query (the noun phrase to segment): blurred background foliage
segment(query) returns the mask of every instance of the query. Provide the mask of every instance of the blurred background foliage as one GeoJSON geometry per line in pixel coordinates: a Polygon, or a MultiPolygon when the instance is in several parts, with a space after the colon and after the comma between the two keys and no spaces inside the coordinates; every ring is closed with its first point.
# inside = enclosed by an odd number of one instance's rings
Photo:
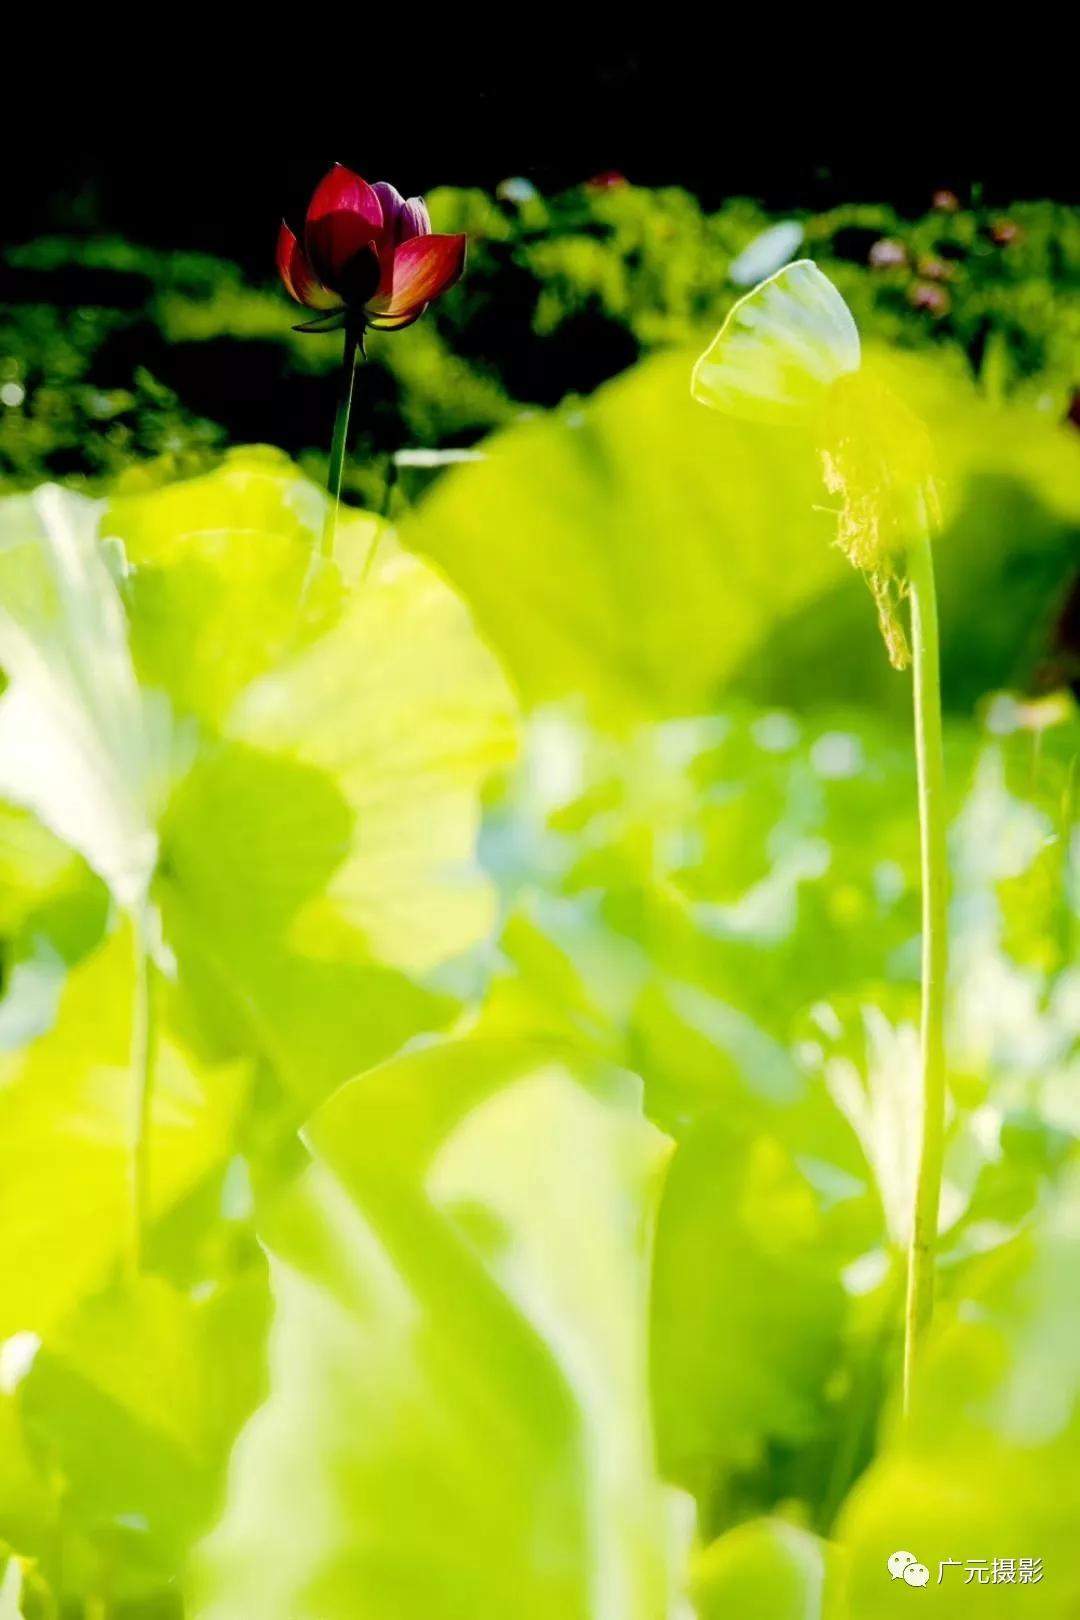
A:
{"type": "Polygon", "coordinates": [[[954,968],[949,991],[949,1113],[940,1311],[913,1423],[896,1414],[903,1249],[917,1126],[919,905],[909,680],[888,667],[868,595],[837,550],[815,446],[798,433],[745,427],[689,401],[688,366],[777,242],[768,210],[743,201],[704,211],[686,191],[625,186],[618,176],[542,197],[530,185],[432,195],[437,222],[473,237],[470,275],[410,332],[370,344],[349,493],[361,507],[386,505],[390,454],[401,448],[483,447],[469,465],[402,471],[389,500],[393,524],[358,508],[341,529],[334,567],[310,572],[332,406],[334,339],[301,337],[270,279],[191,251],[48,237],[5,248],[0,508],[0,1618],[29,1620],[878,1620],[908,1604],[954,1616],[980,1611],[962,1568],[936,1585],[939,1559],[1044,1558],[1038,1596],[999,1592],[1000,1604],[1073,1620],[1076,1424],[1080,1421],[1075,1182],[1080,1129],[1076,678],[1080,444],[1069,418],[1078,373],[1078,222],[1055,202],[903,215],[862,203],[799,216],[801,250],[832,274],[879,362],[934,432],[943,518],[937,556],[942,593],[954,968]],[[152,1208],[142,1275],[131,1274],[132,916],[148,904],[153,936],[158,1045],[150,1128],[152,1208]],[[921,1598],[888,1579],[885,1560],[910,1544],[934,1579],[921,1598]]]}
{"type": "MultiPolygon", "coordinates": [[[[526,178],[505,181],[496,195],[469,188],[438,188],[428,196],[435,228],[470,233],[468,277],[417,326],[390,339],[372,338],[350,484],[353,494],[376,504],[386,456],[403,447],[465,446],[521,415],[587,394],[646,354],[703,340],[719,325],[737,290],[728,273],[774,218],[751,200],[733,200],[710,212],[677,186],[650,190],[609,175],[546,197],[526,178]]],[[[7,241],[0,262],[0,479],[23,486],[51,477],[92,481],[161,456],[176,471],[207,464],[224,443],[263,441],[283,446],[316,475],[323,466],[334,401],[325,381],[337,365],[338,340],[293,334],[293,310],[272,278],[273,218],[267,219],[265,267],[249,249],[245,267],[204,253],[143,247],[96,233],[7,241]]],[[[1058,420],[1071,409],[1080,329],[1080,229],[1074,209],[1050,202],[965,206],[946,192],[919,218],[866,202],[792,214],[805,250],[836,280],[865,334],[908,348],[937,351],[992,399],[1018,396],[1058,420]]]]}

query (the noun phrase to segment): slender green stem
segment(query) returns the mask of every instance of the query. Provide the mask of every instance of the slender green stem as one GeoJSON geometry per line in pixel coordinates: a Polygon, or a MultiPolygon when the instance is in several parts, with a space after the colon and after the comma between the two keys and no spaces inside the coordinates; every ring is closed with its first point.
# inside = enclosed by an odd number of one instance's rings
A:
{"type": "Polygon", "coordinates": [[[349,324],[345,330],[340,393],[331,445],[328,481],[329,505],[323,531],[320,551],[323,558],[330,559],[333,555],[345,461],[357,360],[364,357],[363,329],[349,324]]]}
{"type": "Polygon", "coordinates": [[[154,1005],[149,902],[145,900],[133,915],[134,989],[132,1013],[130,1058],[133,1095],[131,1154],[131,1270],[135,1275],[142,1269],[150,1198],[149,1177],[149,1143],[156,1036],[154,1005]]]}
{"type": "Polygon", "coordinates": [[[944,1036],[947,963],[948,891],[945,787],[941,715],[939,637],[933,562],[928,528],[925,522],[908,555],[913,652],[914,706],[921,850],[922,910],[922,1133],[909,1256],[905,1325],[904,1410],[909,1409],[918,1354],[933,1312],[937,1234],[944,1149],[945,1107],[945,1055],[944,1036]]]}

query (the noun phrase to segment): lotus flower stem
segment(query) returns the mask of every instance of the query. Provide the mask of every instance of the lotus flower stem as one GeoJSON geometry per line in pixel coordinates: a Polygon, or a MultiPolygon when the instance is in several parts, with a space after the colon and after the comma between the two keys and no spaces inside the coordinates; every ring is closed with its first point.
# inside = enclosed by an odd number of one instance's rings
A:
{"type": "Polygon", "coordinates": [[[156,1041],[156,1023],[154,1014],[153,967],[150,940],[150,903],[144,900],[133,914],[134,988],[132,1015],[130,1059],[133,1088],[133,1107],[131,1161],[131,1272],[138,1275],[143,1266],[147,1221],[150,1198],[149,1179],[149,1140],[156,1041]]]}
{"type": "Polygon", "coordinates": [[[328,484],[329,504],[321,540],[321,556],[329,561],[333,555],[342,486],[357,360],[365,357],[362,328],[350,322],[345,327],[342,367],[341,388],[331,444],[328,484]]]}
{"type": "Polygon", "coordinates": [[[922,1128],[909,1257],[905,1327],[903,1399],[905,1413],[909,1410],[917,1358],[933,1312],[936,1252],[945,1129],[945,1003],[948,945],[948,891],[945,788],[942,734],[938,621],[933,561],[924,501],[921,528],[908,552],[921,855],[922,909],[922,1010],[921,1014],[922,1128]]]}

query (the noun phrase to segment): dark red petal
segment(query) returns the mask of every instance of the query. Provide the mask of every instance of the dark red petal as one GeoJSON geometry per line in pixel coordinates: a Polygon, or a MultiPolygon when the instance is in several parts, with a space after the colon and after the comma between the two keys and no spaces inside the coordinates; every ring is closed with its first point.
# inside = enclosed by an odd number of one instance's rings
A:
{"type": "Polygon", "coordinates": [[[349,305],[358,306],[364,305],[376,293],[380,280],[382,268],[375,244],[369,244],[358,252],[345,266],[339,275],[339,286],[342,296],[349,305]]]}
{"type": "Polygon", "coordinates": [[[462,274],[465,262],[467,239],[464,235],[425,235],[411,238],[396,249],[388,275],[384,274],[378,293],[369,306],[370,314],[388,318],[406,315],[444,293],[462,274]]]}
{"type": "Polygon", "coordinates": [[[276,255],[277,268],[287,291],[298,302],[312,309],[331,309],[338,303],[337,298],[320,284],[304,250],[291,228],[283,220],[278,237],[276,255]]]}
{"type": "Polygon", "coordinates": [[[357,174],[339,164],[327,174],[316,189],[309,205],[305,227],[305,243],[308,256],[320,280],[335,291],[343,291],[340,282],[350,263],[360,251],[378,241],[383,227],[383,215],[379,197],[371,186],[357,174]]]}

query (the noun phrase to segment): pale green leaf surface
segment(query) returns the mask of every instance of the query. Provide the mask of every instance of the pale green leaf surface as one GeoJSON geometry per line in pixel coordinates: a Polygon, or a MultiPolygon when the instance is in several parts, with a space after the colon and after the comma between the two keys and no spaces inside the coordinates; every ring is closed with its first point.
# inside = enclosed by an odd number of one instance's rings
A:
{"type": "MultiPolygon", "coordinates": [[[[276,664],[334,614],[334,592],[319,591],[299,610],[304,584],[322,527],[326,497],[282,454],[265,448],[230,451],[222,466],[207,475],[177,482],[151,492],[114,495],[102,515],[102,533],[120,540],[133,571],[126,583],[134,659],[143,683],[167,691],[177,709],[218,728],[244,685],[276,664]]],[[[369,537],[376,521],[358,518],[349,523],[369,537]]]]}
{"type": "Polygon", "coordinates": [[[81,853],[124,905],[136,904],[148,887],[157,853],[155,815],[181,758],[181,745],[165,701],[140,691],[131,662],[121,602],[97,544],[98,505],[52,485],[29,497],[12,498],[0,512],[0,661],[9,683],[0,700],[0,792],[33,810],[51,831],[81,853]]]}
{"type": "MultiPolygon", "coordinates": [[[[797,421],[783,429],[701,409],[688,394],[691,357],[679,354],[649,360],[600,391],[581,407],[521,425],[489,442],[485,461],[447,473],[402,530],[405,543],[435,560],[464,594],[529,705],[570,696],[599,721],[706,712],[724,689],[795,709],[850,703],[908,714],[911,685],[888,665],[865,584],[837,550],[836,501],[824,487],[813,427],[797,421]]],[[[1074,564],[1080,488],[1074,436],[1031,407],[990,405],[970,382],[923,356],[875,356],[875,369],[931,432],[944,520],[937,546],[946,705],[967,714],[986,691],[1029,679],[1035,666],[1049,667],[1054,626],[1074,564]]]]}
{"type": "MultiPolygon", "coordinates": [[[[130,1243],[130,1141],[134,1102],[129,1050],[133,975],[130,933],[122,928],[73,971],[67,982],[54,1027],[20,1052],[0,1056],[0,1128],[5,1168],[0,1183],[0,1225],[5,1235],[0,1257],[0,1337],[27,1329],[42,1334],[81,1297],[101,1283],[130,1243]]],[[[201,1070],[189,1052],[165,1031],[158,1048],[150,1142],[150,1182],[154,1215],[165,1211],[227,1157],[244,1075],[239,1067],[201,1070]]]]}
{"type": "Polygon", "coordinates": [[[24,1620],[24,1611],[22,1606],[23,1574],[18,1559],[13,1556],[8,1558],[0,1584],[0,1620],[24,1620]]]}
{"type": "Polygon", "coordinates": [[[716,338],[696,363],[690,385],[696,400],[720,411],[754,420],[779,421],[819,407],[828,386],[860,365],[860,338],[847,304],[831,282],[810,260],[802,259],[781,268],[735,303],[716,338]]]}
{"type": "Polygon", "coordinates": [[[271,1342],[271,1396],[238,1444],[227,1515],[208,1544],[195,1614],[207,1620],[242,1612],[293,1620],[461,1616],[652,1619],[674,1614],[674,1503],[654,1474],[647,1412],[645,1322],[650,1214],[662,1140],[644,1124],[628,1077],[570,1063],[544,1048],[463,1043],[406,1058],[349,1085],[318,1116],[308,1134],[319,1161],[271,1239],[276,1316],[271,1342]]]}
{"type": "MultiPolygon", "coordinates": [[[[112,500],[101,522],[109,543],[97,543],[98,506],[52,491],[25,502],[9,503],[2,580],[10,586],[10,638],[25,672],[0,699],[0,715],[14,712],[19,735],[8,734],[2,769],[53,830],[86,856],[125,903],[134,903],[165,846],[155,891],[189,996],[214,1051],[227,1058],[251,1040],[310,1104],[344,1078],[448,1017],[455,1002],[409,981],[475,946],[493,927],[494,899],[474,860],[480,788],[513,747],[513,710],[504,680],[457,599],[427,567],[401,554],[375,520],[358,515],[339,526],[339,563],[307,580],[326,498],[277,452],[235,452],[212,474],[112,500]],[[177,771],[156,772],[148,715],[166,722],[170,704],[185,717],[187,776],[165,801],[177,771]],[[37,751],[49,775],[38,792],[25,764],[37,751]],[[124,604],[104,559],[117,553],[124,604]],[[51,709],[60,708],[63,736],[49,732],[51,709]]],[[[7,1012],[12,1042],[47,1023],[54,989],[43,947],[25,945],[19,1003],[7,1012]]]]}
{"type": "Polygon", "coordinates": [[[679,354],[649,361],[597,393],[585,406],[512,429],[491,442],[486,461],[449,472],[402,530],[404,543],[435,559],[465,595],[529,703],[573,694],[599,719],[643,712],[685,713],[699,708],[730,671],[748,656],[778,617],[793,613],[843,575],[845,563],[831,548],[832,524],[814,508],[822,499],[813,445],[798,429],[786,435],[705,412],[688,395],[689,358],[679,354]]]}
{"type": "Polygon", "coordinates": [[[258,1049],[309,1108],[345,1078],[385,1056],[418,1030],[443,1024],[455,1005],[374,959],[370,940],[327,904],[324,890],[352,849],[356,820],[331,775],[290,757],[234,743],[208,750],[175,796],[162,827],[162,875],[159,892],[167,933],[180,962],[183,992],[197,1012],[200,1027],[220,1053],[258,1049]],[[302,933],[299,920],[314,908],[320,923],[302,933]]]}
{"type": "Polygon", "coordinates": [[[336,628],[279,671],[266,676],[245,693],[230,721],[229,734],[238,742],[272,751],[302,766],[326,771],[348,807],[355,832],[327,886],[327,906],[314,906],[294,923],[293,939],[317,952],[320,936],[335,913],[364,938],[371,957],[406,971],[424,972],[482,938],[494,921],[493,895],[475,867],[474,853],[479,821],[478,793],[485,781],[512,753],[515,723],[509,693],[491,655],[477,637],[464,608],[432,571],[405,553],[384,551],[379,567],[358,591],[336,628]]]}

